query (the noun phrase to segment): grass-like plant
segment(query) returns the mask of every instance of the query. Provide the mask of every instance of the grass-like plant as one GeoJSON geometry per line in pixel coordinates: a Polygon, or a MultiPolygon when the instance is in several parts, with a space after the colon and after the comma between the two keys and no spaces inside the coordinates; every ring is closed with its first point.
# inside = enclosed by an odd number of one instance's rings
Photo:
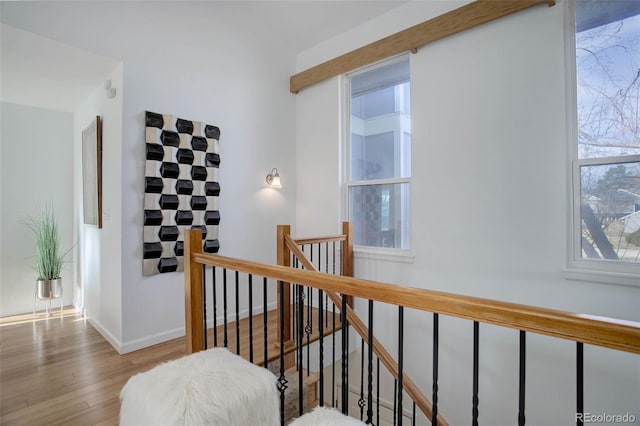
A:
{"type": "Polygon", "coordinates": [[[64,264],[64,259],[67,253],[60,253],[60,240],[59,229],[55,217],[53,207],[47,206],[43,212],[36,218],[31,218],[28,224],[34,233],[35,237],[35,257],[36,263],[35,268],[38,274],[40,280],[50,280],[60,278],[62,269],[64,264]]]}

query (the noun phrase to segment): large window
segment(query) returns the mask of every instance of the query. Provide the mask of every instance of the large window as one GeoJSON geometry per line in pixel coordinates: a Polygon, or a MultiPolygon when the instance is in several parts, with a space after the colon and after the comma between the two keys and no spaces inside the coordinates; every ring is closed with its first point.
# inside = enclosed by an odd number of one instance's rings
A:
{"type": "Polygon", "coordinates": [[[360,246],[409,249],[409,190],[411,171],[411,134],[409,57],[404,56],[347,75],[349,99],[348,106],[348,137],[346,185],[348,202],[348,215],[354,226],[354,244],[360,246]]]}
{"type": "Polygon", "coordinates": [[[574,259],[577,263],[608,271],[637,271],[640,262],[640,2],[630,1],[576,0],[575,5],[576,29],[575,45],[576,51],[577,144],[574,150],[574,259]]]}

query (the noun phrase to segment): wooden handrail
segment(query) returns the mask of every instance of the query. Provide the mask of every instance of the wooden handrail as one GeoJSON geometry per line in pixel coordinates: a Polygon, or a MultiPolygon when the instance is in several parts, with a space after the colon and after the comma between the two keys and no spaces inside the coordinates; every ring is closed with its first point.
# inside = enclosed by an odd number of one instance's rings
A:
{"type": "MultiPolygon", "coordinates": [[[[353,252],[354,248],[353,235],[353,224],[348,221],[342,222],[342,234],[316,237],[300,238],[292,239],[296,245],[301,245],[334,242],[340,242],[341,246],[341,252],[340,275],[353,277],[353,252]]],[[[290,225],[278,225],[278,251],[281,246],[287,246],[283,237],[285,235],[290,236],[290,225]],[[281,233],[281,229],[286,230],[281,233]]],[[[353,296],[347,296],[347,304],[353,307],[353,296]]],[[[288,247],[281,250],[286,250],[290,253],[288,247]]],[[[283,265],[279,260],[278,265],[283,265]]]]}
{"type": "Polygon", "coordinates": [[[520,11],[539,4],[555,5],[555,0],[477,0],[461,7],[396,33],[344,54],[296,74],[290,77],[290,93],[296,93],[305,88],[322,81],[407,51],[417,53],[417,48],[429,43],[520,11]]]}
{"type": "MultiPolygon", "coordinates": [[[[405,391],[429,420],[432,420],[433,414],[433,409],[431,401],[422,393],[420,389],[404,371],[402,377],[405,391]]],[[[379,340],[374,337],[372,347],[373,351],[391,374],[397,381],[399,376],[398,371],[399,371],[398,364],[393,357],[384,347],[379,340]]],[[[346,305],[346,312],[347,321],[367,344],[370,344],[368,337],[368,328],[355,312],[350,305],[346,305]]],[[[308,270],[317,272],[317,268],[298,247],[295,241],[288,236],[285,236],[285,241],[288,247],[303,265],[308,270]]],[[[326,291],[326,293],[336,307],[340,309],[342,305],[340,296],[334,292],[326,291]]],[[[438,414],[438,424],[447,426],[448,424],[441,414],[438,414]]]]}
{"type": "Polygon", "coordinates": [[[342,241],[346,240],[347,236],[342,234],[340,235],[324,236],[318,237],[298,238],[294,239],[295,243],[299,245],[309,244],[313,244],[329,242],[338,241],[342,241]]]}
{"type": "MultiPolygon", "coordinates": [[[[435,313],[546,335],[632,353],[640,354],[640,323],[636,322],[583,314],[572,313],[512,303],[382,283],[349,277],[329,275],[323,273],[231,258],[222,256],[189,251],[185,253],[185,270],[189,269],[191,262],[222,267],[286,282],[294,282],[324,290],[435,313]]],[[[185,280],[190,275],[192,280],[200,281],[201,275],[185,273],[185,280]]],[[[189,234],[196,231],[185,231],[189,234]]]]}

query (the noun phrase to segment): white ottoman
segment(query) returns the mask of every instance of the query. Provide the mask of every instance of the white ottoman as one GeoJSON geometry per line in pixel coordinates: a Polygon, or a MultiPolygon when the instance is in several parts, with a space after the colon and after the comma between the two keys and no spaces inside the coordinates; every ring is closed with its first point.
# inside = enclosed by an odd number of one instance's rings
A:
{"type": "Polygon", "coordinates": [[[197,425],[240,426],[255,425],[276,426],[280,424],[279,403],[279,393],[276,386],[276,377],[268,370],[252,364],[224,348],[214,348],[159,365],[148,371],[131,377],[122,390],[120,396],[121,403],[120,426],[168,425],[197,425]]]}
{"type": "Polygon", "coordinates": [[[349,417],[344,415],[336,409],[317,406],[313,411],[302,416],[294,420],[289,426],[361,426],[366,424],[352,417],[349,417]]]}

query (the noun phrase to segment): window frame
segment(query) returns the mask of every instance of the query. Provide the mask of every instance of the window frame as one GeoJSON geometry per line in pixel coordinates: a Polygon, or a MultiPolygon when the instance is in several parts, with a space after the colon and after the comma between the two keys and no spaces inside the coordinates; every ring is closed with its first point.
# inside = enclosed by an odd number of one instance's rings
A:
{"type": "Polygon", "coordinates": [[[582,219],[580,210],[581,198],[581,187],[580,170],[582,166],[617,164],[621,164],[640,161],[640,155],[616,156],[585,159],[579,159],[577,103],[576,30],[576,0],[570,0],[565,3],[564,11],[565,15],[564,24],[565,28],[566,114],[567,163],[568,217],[567,260],[563,272],[566,279],[636,287],[640,287],[640,263],[601,259],[587,259],[582,257],[582,246],[581,242],[582,228],[582,219]]]}
{"type": "MultiPolygon", "coordinates": [[[[368,65],[352,71],[341,76],[341,120],[341,155],[343,160],[341,170],[342,215],[347,221],[351,218],[350,195],[351,188],[362,186],[406,184],[407,198],[406,202],[407,210],[406,214],[407,218],[405,225],[407,237],[407,243],[406,248],[354,245],[354,257],[360,258],[412,263],[414,259],[411,235],[412,224],[411,183],[412,179],[411,174],[406,177],[398,177],[383,179],[351,180],[351,77],[359,75],[380,67],[409,59],[409,64],[411,68],[411,55],[406,52],[368,65]]],[[[408,161],[412,168],[411,147],[414,136],[410,135],[408,161]]]]}

